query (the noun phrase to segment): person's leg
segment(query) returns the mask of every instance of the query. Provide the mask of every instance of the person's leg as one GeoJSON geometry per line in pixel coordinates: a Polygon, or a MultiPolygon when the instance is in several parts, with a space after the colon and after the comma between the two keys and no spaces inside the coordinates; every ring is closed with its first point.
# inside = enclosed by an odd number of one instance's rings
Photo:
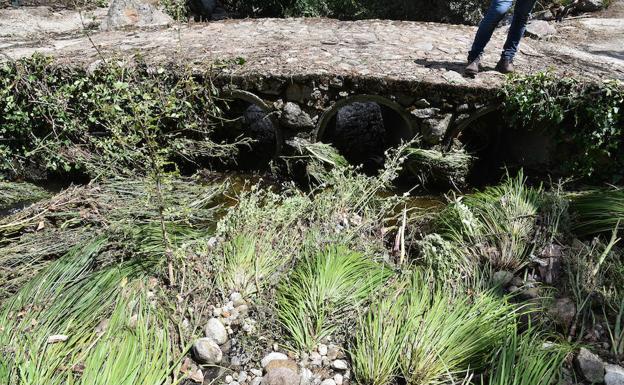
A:
{"type": "Polygon", "coordinates": [[[511,7],[514,0],[492,0],[489,8],[484,18],[480,24],[471,49],[468,56],[468,61],[471,62],[476,59],[482,54],[492,35],[497,25],[511,7]]]}
{"type": "Polygon", "coordinates": [[[525,32],[529,16],[537,0],[517,0],[512,21],[502,53],[502,58],[506,59],[511,62],[518,50],[520,41],[525,32]]]}

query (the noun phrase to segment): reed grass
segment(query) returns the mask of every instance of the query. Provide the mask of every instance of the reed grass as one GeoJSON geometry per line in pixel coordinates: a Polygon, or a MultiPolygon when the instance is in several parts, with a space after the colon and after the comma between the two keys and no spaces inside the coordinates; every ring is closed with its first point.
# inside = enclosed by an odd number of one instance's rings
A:
{"type": "Polygon", "coordinates": [[[573,231],[580,236],[584,236],[610,232],[620,223],[624,224],[624,190],[620,189],[614,190],[596,190],[574,195],[571,196],[571,208],[575,215],[575,220],[573,226],[573,231]]]}
{"type": "Polygon", "coordinates": [[[456,383],[471,376],[468,371],[486,367],[494,350],[504,342],[508,334],[513,330],[519,309],[490,291],[475,293],[471,299],[463,293],[455,293],[444,285],[436,282],[434,273],[430,272],[426,274],[417,268],[407,280],[394,286],[388,295],[378,298],[371,306],[369,311],[360,317],[351,351],[354,373],[359,383],[372,385],[393,383],[401,376],[408,384],[425,385],[456,383]]]}
{"type": "Polygon", "coordinates": [[[0,210],[2,210],[19,203],[32,203],[49,197],[51,194],[42,188],[30,183],[22,182],[6,182],[0,181],[0,210]]]}
{"type": "Polygon", "coordinates": [[[457,199],[439,216],[439,228],[441,235],[452,242],[458,247],[467,250],[468,256],[476,261],[483,259],[492,264],[495,268],[515,270],[529,262],[530,256],[536,247],[537,220],[540,213],[543,196],[543,192],[541,188],[528,187],[522,173],[515,177],[509,177],[500,185],[487,188],[483,191],[457,199]]]}
{"type": "Polygon", "coordinates": [[[555,383],[563,366],[566,357],[572,352],[572,348],[569,344],[561,343],[546,342],[543,335],[534,329],[530,329],[522,334],[518,334],[517,330],[510,333],[505,343],[499,349],[493,357],[487,380],[482,379],[481,383],[491,385],[549,385],[555,383]]]}
{"type": "Polygon", "coordinates": [[[288,278],[278,288],[277,305],[278,317],[295,349],[312,349],[326,337],[330,336],[353,315],[354,311],[358,310],[371,295],[382,286],[392,272],[364,255],[349,250],[344,247],[337,246],[303,259],[288,278]]]}

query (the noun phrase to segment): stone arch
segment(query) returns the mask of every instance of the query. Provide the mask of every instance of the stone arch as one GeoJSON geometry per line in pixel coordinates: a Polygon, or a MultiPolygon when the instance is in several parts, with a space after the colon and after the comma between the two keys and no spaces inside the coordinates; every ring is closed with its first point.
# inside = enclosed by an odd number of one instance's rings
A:
{"type": "Polygon", "coordinates": [[[411,140],[416,134],[415,123],[402,106],[393,101],[378,95],[355,95],[338,101],[323,113],[317,124],[314,136],[316,140],[334,144],[343,155],[352,163],[361,164],[372,170],[383,163],[383,152],[391,147],[397,146],[403,140],[411,140]]]}
{"type": "Polygon", "coordinates": [[[269,121],[272,129],[272,135],[274,135],[274,150],[272,153],[271,159],[277,158],[281,153],[283,145],[283,135],[276,112],[273,107],[258,96],[248,91],[235,89],[237,90],[225,90],[221,95],[232,103],[241,102],[245,104],[249,107],[256,106],[257,108],[255,112],[256,115],[261,115],[269,121]]]}

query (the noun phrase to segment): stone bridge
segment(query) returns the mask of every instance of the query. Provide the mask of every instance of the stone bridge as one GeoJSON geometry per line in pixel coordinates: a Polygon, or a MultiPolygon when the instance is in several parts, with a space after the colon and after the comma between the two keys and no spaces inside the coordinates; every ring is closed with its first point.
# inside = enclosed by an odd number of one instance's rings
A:
{"type": "MultiPolygon", "coordinates": [[[[492,70],[501,50],[506,28],[498,28],[485,57],[486,70],[474,79],[465,79],[461,74],[467,51],[475,32],[475,27],[432,23],[371,20],[352,22],[323,19],[281,19],[229,20],[204,24],[174,24],[169,26],[117,31],[100,31],[99,25],[105,16],[105,9],[83,14],[70,11],[54,12],[47,8],[0,9],[0,53],[4,60],[14,60],[37,52],[54,56],[59,63],[89,69],[111,57],[127,60],[139,55],[150,65],[157,66],[173,62],[203,70],[220,63],[215,83],[234,98],[258,106],[272,117],[279,146],[284,138],[296,135],[310,136],[314,139],[325,139],[335,122],[341,107],[375,103],[393,141],[420,133],[432,144],[453,136],[476,119],[495,112],[499,101],[498,92],[504,81],[504,76],[492,70]]],[[[602,14],[569,19],[555,25],[556,33],[543,39],[526,38],[515,63],[522,74],[550,70],[560,75],[591,81],[624,78],[624,2],[620,0],[602,14]]]]}

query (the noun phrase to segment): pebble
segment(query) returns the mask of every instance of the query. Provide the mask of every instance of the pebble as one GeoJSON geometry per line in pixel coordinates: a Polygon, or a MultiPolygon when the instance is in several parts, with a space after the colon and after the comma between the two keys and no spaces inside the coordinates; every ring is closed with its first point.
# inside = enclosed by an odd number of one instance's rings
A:
{"type": "Polygon", "coordinates": [[[323,344],[320,344],[318,347],[318,353],[322,356],[326,356],[328,353],[328,349],[327,345],[323,344]]]}
{"type": "Polygon", "coordinates": [[[322,356],[317,352],[312,352],[310,355],[310,360],[312,365],[315,366],[321,366],[322,362],[322,356]]]}
{"type": "Polygon", "coordinates": [[[328,350],[327,357],[332,361],[337,359],[340,353],[340,350],[338,346],[334,345],[329,345],[328,350]]]}
{"type": "Polygon", "coordinates": [[[235,381],[233,381],[229,384],[232,385],[239,385],[239,382],[235,381]]]}
{"type": "Polygon", "coordinates": [[[278,360],[288,360],[288,358],[285,354],[277,352],[272,352],[264,357],[261,361],[262,368],[266,368],[271,361],[278,360]]]}
{"type": "Polygon", "coordinates": [[[248,377],[248,375],[246,371],[242,371],[238,373],[238,382],[242,383],[246,381],[248,377]]]}
{"type": "Polygon", "coordinates": [[[300,378],[300,384],[303,385],[307,385],[311,383],[313,379],[313,374],[311,370],[307,368],[303,368],[301,369],[300,378]]]}
{"type": "Polygon", "coordinates": [[[244,301],[242,296],[240,293],[236,292],[235,292],[230,295],[230,300],[232,303],[234,307],[238,307],[242,305],[245,305],[246,302],[244,301]]]}
{"type": "Polygon", "coordinates": [[[214,340],[210,338],[199,338],[195,343],[192,350],[195,360],[200,364],[216,364],[222,362],[223,354],[221,350],[214,340]]]}
{"type": "Polygon", "coordinates": [[[53,335],[48,337],[47,342],[49,344],[53,344],[67,341],[69,337],[66,335],[62,335],[58,334],[60,335],[53,335]]]}
{"type": "Polygon", "coordinates": [[[342,385],[344,380],[343,376],[340,374],[336,374],[333,379],[336,384],[337,385],[342,385]]]}
{"type": "Polygon", "coordinates": [[[226,343],[228,339],[228,332],[222,322],[215,318],[211,318],[208,322],[205,328],[205,336],[212,339],[219,345],[226,343]]]}
{"type": "Polygon", "coordinates": [[[606,365],[606,369],[605,382],[606,385],[624,385],[624,368],[616,365],[606,365]]]}
{"type": "Polygon", "coordinates": [[[332,367],[337,370],[346,370],[348,369],[348,365],[346,361],[342,360],[336,360],[332,362],[332,367]]]}
{"type": "Polygon", "coordinates": [[[251,385],[261,385],[263,380],[263,377],[257,377],[252,380],[251,385]]]}
{"type": "Polygon", "coordinates": [[[231,375],[227,375],[225,378],[225,383],[228,384],[232,383],[234,380],[232,376],[231,375]]]}
{"type": "Polygon", "coordinates": [[[321,382],[321,385],[337,385],[335,381],[333,380],[335,379],[326,379],[321,382]]]}

